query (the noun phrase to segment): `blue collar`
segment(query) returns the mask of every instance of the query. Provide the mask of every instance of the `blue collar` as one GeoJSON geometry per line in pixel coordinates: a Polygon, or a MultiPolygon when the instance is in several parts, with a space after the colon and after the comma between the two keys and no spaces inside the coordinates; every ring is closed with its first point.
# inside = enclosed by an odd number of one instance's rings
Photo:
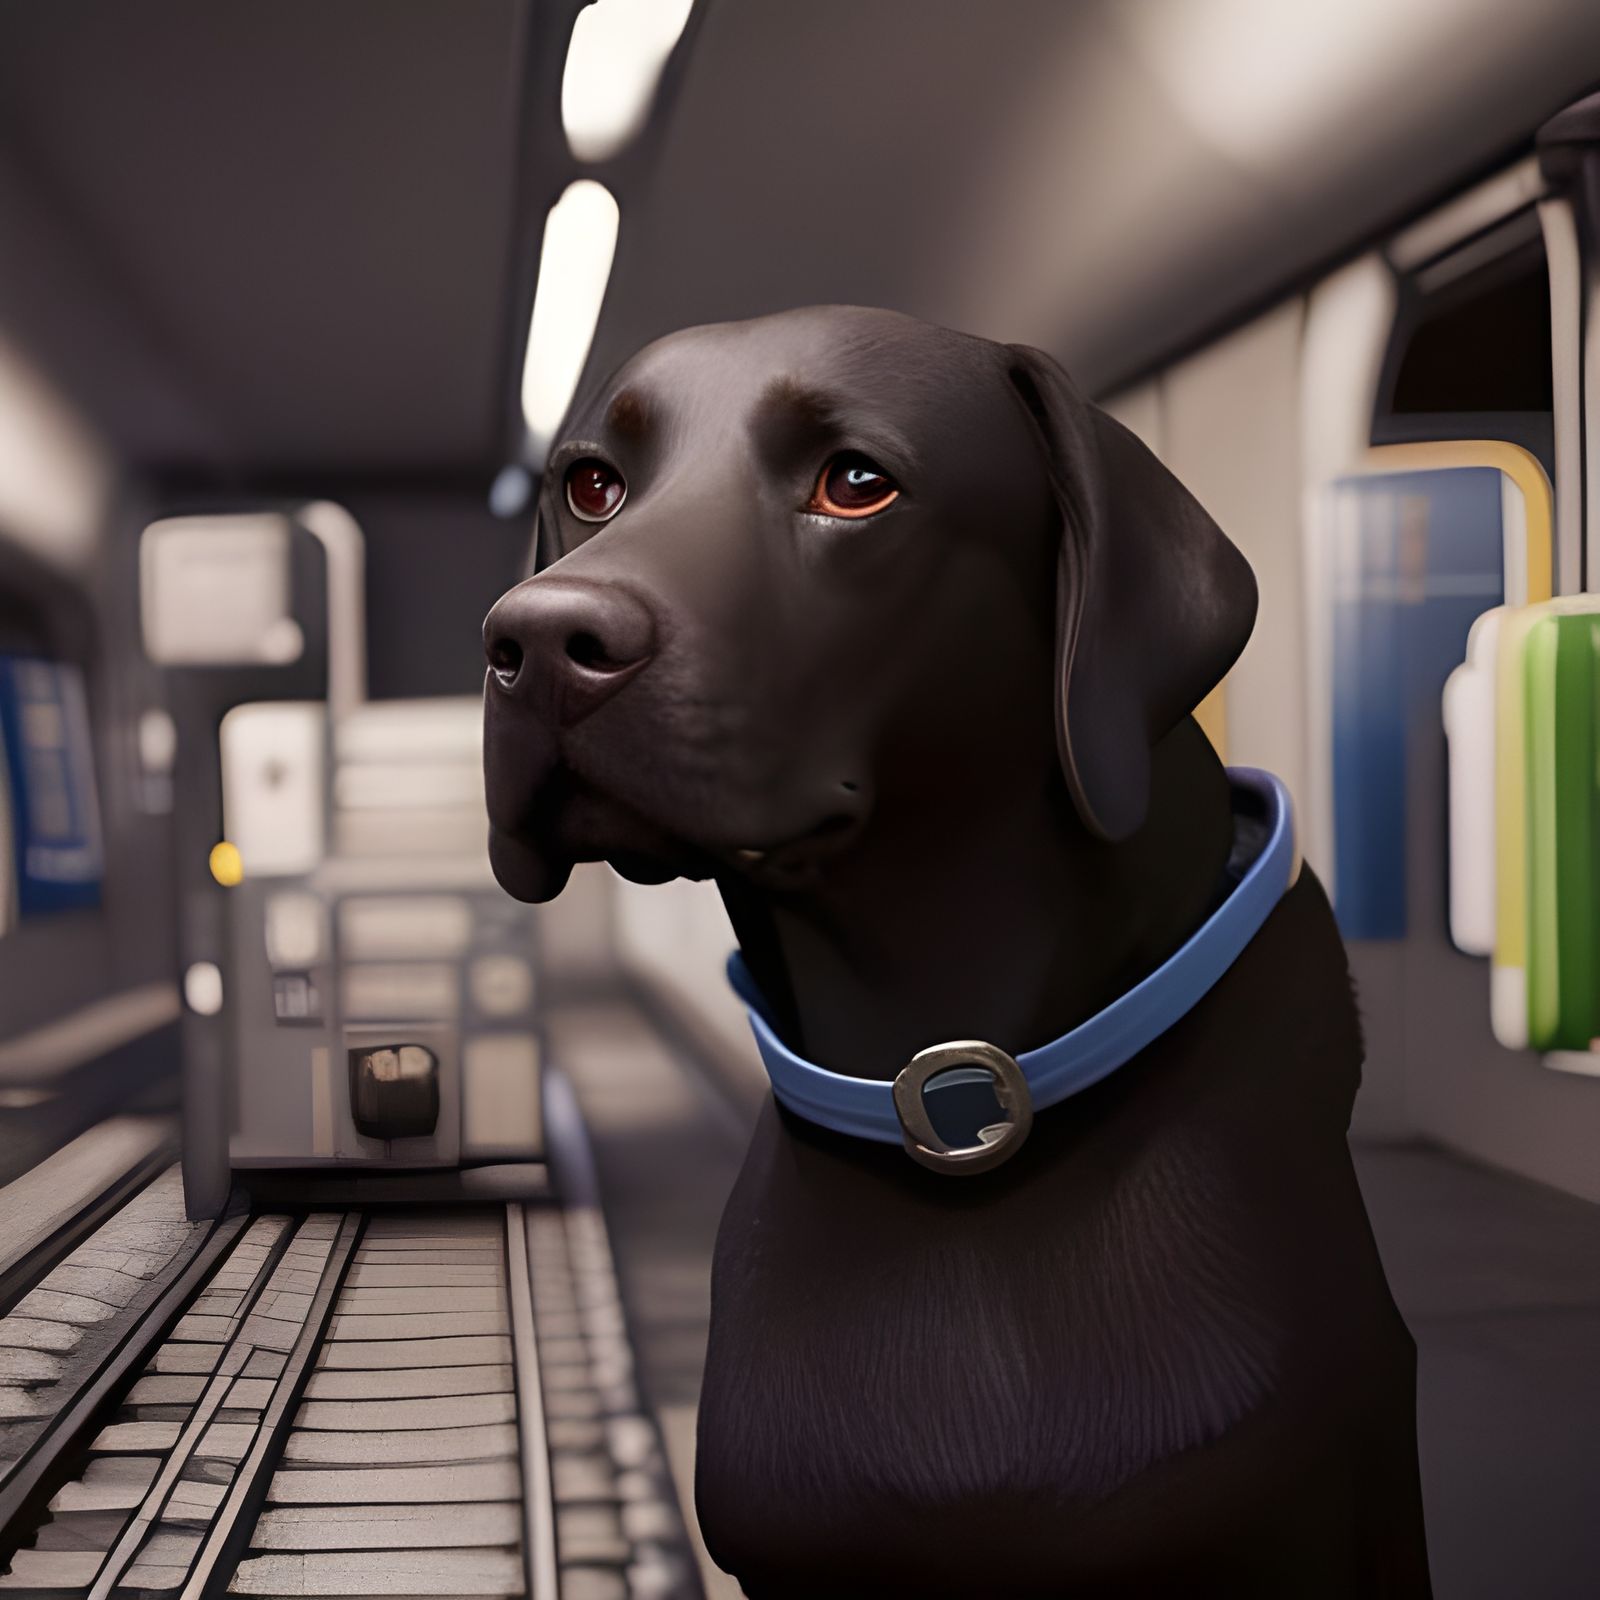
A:
{"type": "Polygon", "coordinates": [[[1252,768],[1229,768],[1234,793],[1235,845],[1229,868],[1237,881],[1222,903],[1176,953],[1120,998],[1058,1039],[1014,1058],[982,1041],[961,1041],[920,1052],[893,1083],[837,1074],[795,1055],[776,1037],[762,999],[738,951],[728,957],[729,981],[746,1005],[758,1048],[778,1100],[793,1113],[835,1132],[884,1143],[901,1143],[923,1164],[949,1171],[982,1171],[1006,1159],[1024,1139],[1034,1111],[1049,1108],[1108,1076],[1182,1018],[1219,980],[1258,931],[1299,872],[1290,797],[1278,778],[1252,768]],[[978,1131],[979,1144],[952,1148],[940,1139],[926,1115],[925,1092],[934,1078],[938,1087],[973,1079],[978,1072],[993,1079],[995,1096],[1011,1119],[978,1131]]]}

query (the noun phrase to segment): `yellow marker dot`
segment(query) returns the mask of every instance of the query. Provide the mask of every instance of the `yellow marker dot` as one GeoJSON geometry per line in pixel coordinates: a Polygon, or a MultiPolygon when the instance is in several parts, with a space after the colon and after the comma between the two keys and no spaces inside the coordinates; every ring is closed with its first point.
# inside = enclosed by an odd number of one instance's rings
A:
{"type": "Polygon", "coordinates": [[[209,855],[209,866],[214,879],[224,887],[233,887],[240,883],[243,877],[242,858],[237,846],[225,840],[214,845],[209,855]]]}

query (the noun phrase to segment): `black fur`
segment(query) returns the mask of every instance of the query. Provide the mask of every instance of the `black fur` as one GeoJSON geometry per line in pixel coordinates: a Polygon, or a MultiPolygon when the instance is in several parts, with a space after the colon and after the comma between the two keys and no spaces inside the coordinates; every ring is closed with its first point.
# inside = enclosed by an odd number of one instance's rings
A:
{"type": "MultiPolygon", "coordinates": [[[[503,597],[487,620],[486,761],[495,871],[523,899],[557,894],[575,860],[605,858],[630,878],[714,877],[778,1031],[790,1046],[835,1071],[886,1080],[927,1044],[977,1036],[1017,1054],[1058,1036],[1127,990],[1181,944],[1217,902],[1233,839],[1228,783],[1189,713],[1244,646],[1256,607],[1250,569],[1199,505],[1135,438],[1084,401],[1050,358],[860,308],[827,307],[678,334],[646,350],[578,407],[554,453],[541,504],[541,572],[503,597]],[[899,499],[859,522],[817,511],[814,488],[836,451],[866,452],[901,486],[899,499]],[[562,475],[596,456],[628,484],[621,511],[602,524],[572,514],[562,475]]],[[[1319,886],[1306,873],[1214,993],[1155,1044],[1095,1089],[1039,1114],[1026,1146],[998,1172],[964,1180],[930,1175],[897,1150],[833,1136],[768,1109],[718,1236],[699,1442],[697,1502],[710,1549],[752,1595],[1427,1595],[1414,1432],[1414,1351],[1386,1288],[1344,1143],[1361,1053],[1343,951],[1319,886]]]]}
{"type": "Polygon", "coordinates": [[[1344,1138],[1358,1077],[1359,1044],[1342,949],[1319,884],[1306,872],[1240,960],[1197,1010],[1110,1079],[1037,1118],[1029,1144],[998,1172],[958,1184],[918,1169],[900,1153],[827,1134],[774,1109],[765,1115],[724,1217],[715,1258],[712,1331],[701,1416],[696,1498],[710,1552],[755,1597],[918,1595],[1414,1596],[1429,1592],[1414,1438],[1414,1346],[1387,1292],[1344,1138]]]}

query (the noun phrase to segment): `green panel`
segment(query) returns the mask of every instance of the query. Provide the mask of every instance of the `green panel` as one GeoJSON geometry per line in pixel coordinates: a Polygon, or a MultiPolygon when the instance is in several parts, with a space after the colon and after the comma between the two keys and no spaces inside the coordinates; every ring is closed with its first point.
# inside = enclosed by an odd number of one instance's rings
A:
{"type": "Polygon", "coordinates": [[[1600,617],[1583,614],[1544,617],[1529,630],[1524,657],[1527,725],[1528,955],[1529,1037],[1533,1048],[1585,1050],[1600,1033],[1600,793],[1597,777],[1597,719],[1600,715],[1600,617]]]}

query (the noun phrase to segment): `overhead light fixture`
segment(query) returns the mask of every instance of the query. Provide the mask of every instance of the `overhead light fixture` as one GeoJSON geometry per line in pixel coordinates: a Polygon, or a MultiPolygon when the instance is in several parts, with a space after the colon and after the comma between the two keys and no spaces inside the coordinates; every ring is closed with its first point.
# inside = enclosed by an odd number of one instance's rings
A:
{"type": "Polygon", "coordinates": [[[596,0],[578,13],[571,35],[562,83],[562,118],[569,146],[576,160],[594,163],[612,158],[634,138],[646,121],[662,70],[687,21],[693,0],[596,0]]]}
{"type": "Polygon", "coordinates": [[[524,415],[536,451],[541,455],[555,434],[574,392],[586,360],[609,278],[619,225],[619,210],[613,195],[599,182],[583,179],[570,184],[547,216],[523,373],[522,398],[524,415]]]}

